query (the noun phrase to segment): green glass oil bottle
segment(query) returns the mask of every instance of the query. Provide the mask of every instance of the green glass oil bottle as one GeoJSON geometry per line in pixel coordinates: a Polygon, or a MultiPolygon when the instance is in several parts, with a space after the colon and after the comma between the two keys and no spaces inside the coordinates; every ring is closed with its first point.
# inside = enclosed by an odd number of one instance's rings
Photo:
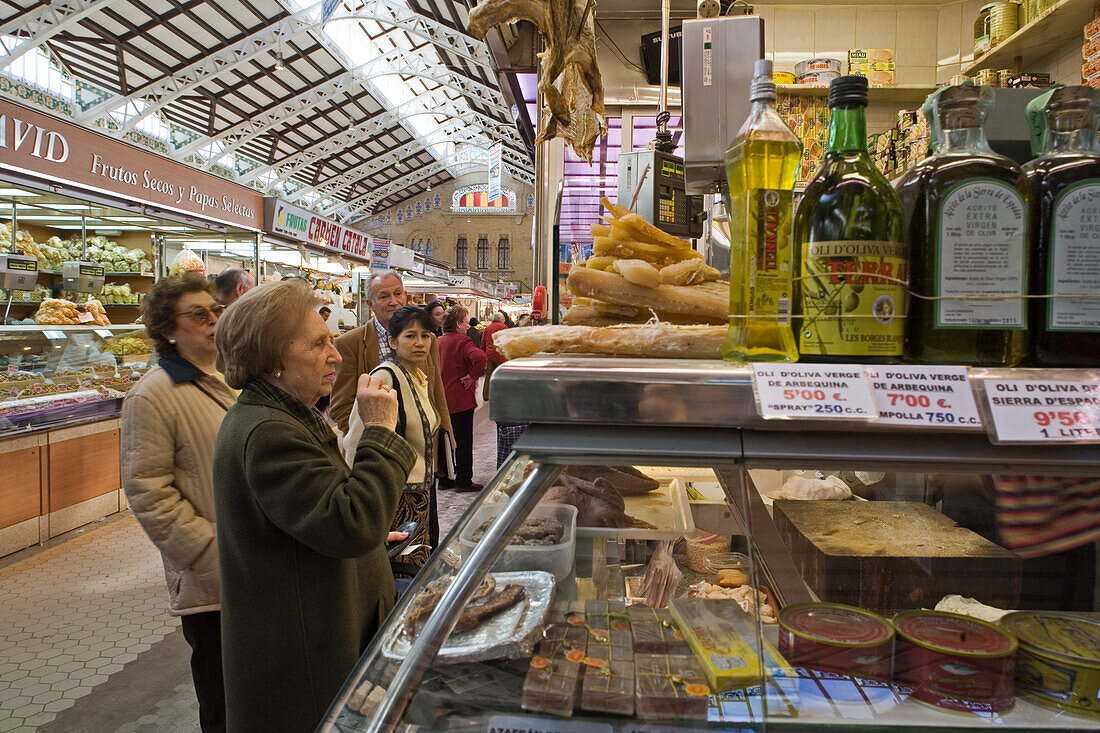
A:
{"type": "Polygon", "coordinates": [[[791,326],[793,189],[803,146],[798,138],[786,125],[775,110],[776,93],[770,60],[758,60],[755,65],[750,91],[751,112],[724,156],[728,185],[731,232],[739,241],[731,243],[731,273],[739,270],[739,278],[731,277],[730,324],[723,352],[724,359],[738,361],[795,362],[798,354],[791,326]]]}
{"type": "Polygon", "coordinates": [[[908,239],[913,252],[910,278],[912,293],[905,348],[910,359],[920,363],[1008,367],[1020,364],[1027,353],[1027,313],[1028,209],[1023,191],[1026,184],[1020,168],[1013,161],[992,151],[985,136],[984,122],[994,102],[991,88],[965,85],[942,88],[933,99],[932,114],[937,143],[932,154],[898,180],[897,187],[908,222],[908,239]]]}
{"type": "Polygon", "coordinates": [[[796,212],[794,228],[795,274],[794,301],[800,358],[805,361],[890,363],[898,361],[903,353],[908,253],[904,235],[904,221],[898,196],[867,154],[865,109],[868,103],[867,78],[848,75],[832,81],[829,92],[830,120],[828,147],[824,161],[807,188],[796,212]]]}
{"type": "Polygon", "coordinates": [[[1054,90],[1044,108],[1046,127],[1041,155],[1023,166],[1028,185],[1031,208],[1031,254],[1030,287],[1032,295],[1055,296],[1029,300],[1029,321],[1031,337],[1031,365],[1054,367],[1094,367],[1100,359],[1100,263],[1100,143],[1096,134],[1100,123],[1100,91],[1084,86],[1072,86],[1054,90]],[[1072,298],[1073,294],[1092,297],[1072,298]]]}

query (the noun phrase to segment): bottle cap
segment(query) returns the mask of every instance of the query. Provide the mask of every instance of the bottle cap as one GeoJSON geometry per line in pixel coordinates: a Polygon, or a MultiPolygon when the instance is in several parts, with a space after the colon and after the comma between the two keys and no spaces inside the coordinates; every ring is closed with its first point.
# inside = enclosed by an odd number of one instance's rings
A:
{"type": "Polygon", "coordinates": [[[868,80],[865,76],[852,75],[848,76],[842,76],[832,81],[829,88],[829,107],[866,107],[868,103],[868,80]]]}
{"type": "Polygon", "coordinates": [[[1050,94],[1045,106],[1046,121],[1050,128],[1060,131],[1066,131],[1078,129],[1086,129],[1094,125],[1094,118],[1100,105],[1100,95],[1096,89],[1084,86],[1069,86],[1056,89],[1050,94]]]}
{"type": "Polygon", "coordinates": [[[755,61],[753,77],[750,88],[750,101],[767,100],[776,100],[776,89],[773,77],[773,66],[772,61],[765,59],[755,61]]]}

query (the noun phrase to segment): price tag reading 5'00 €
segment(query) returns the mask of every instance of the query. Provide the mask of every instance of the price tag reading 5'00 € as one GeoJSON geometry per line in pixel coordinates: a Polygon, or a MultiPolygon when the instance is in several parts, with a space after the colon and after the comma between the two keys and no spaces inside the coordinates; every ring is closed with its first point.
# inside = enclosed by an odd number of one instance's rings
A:
{"type": "Polygon", "coordinates": [[[753,364],[754,386],[759,414],[764,418],[804,418],[823,419],[838,418],[873,419],[878,416],[868,381],[860,365],[789,365],[753,364]]]}

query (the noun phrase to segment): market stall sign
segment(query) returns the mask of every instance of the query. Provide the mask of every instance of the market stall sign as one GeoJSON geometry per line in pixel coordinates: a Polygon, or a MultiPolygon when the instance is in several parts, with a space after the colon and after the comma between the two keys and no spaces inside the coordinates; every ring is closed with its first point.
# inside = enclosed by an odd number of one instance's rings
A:
{"type": "Polygon", "coordinates": [[[993,443],[1042,443],[1053,442],[1076,443],[1100,443],[1100,382],[1047,381],[1029,380],[987,380],[985,392],[987,405],[991,419],[988,428],[993,443]]]}
{"type": "Polygon", "coordinates": [[[349,256],[367,262],[371,261],[371,238],[364,232],[346,227],[330,219],[316,215],[309,211],[276,198],[269,197],[264,199],[263,217],[265,231],[271,234],[296,240],[326,251],[349,256]]]}
{"type": "Polygon", "coordinates": [[[262,194],[252,190],[78,126],[14,104],[7,100],[0,100],[0,164],[65,183],[70,183],[159,207],[258,231],[262,226],[262,194]]]}
{"type": "Polygon", "coordinates": [[[390,253],[392,244],[391,240],[383,239],[372,239],[371,264],[373,269],[379,269],[384,270],[390,268],[390,253]]]}
{"type": "Polygon", "coordinates": [[[970,387],[966,368],[961,366],[895,366],[873,367],[869,366],[864,368],[870,381],[878,413],[877,423],[896,425],[921,426],[981,426],[982,422],[970,387]]]}
{"type": "Polygon", "coordinates": [[[753,385],[759,414],[765,419],[782,418],[798,418],[827,419],[836,418],[859,419],[875,419],[878,414],[868,381],[862,367],[858,365],[753,364],[753,385]]]}

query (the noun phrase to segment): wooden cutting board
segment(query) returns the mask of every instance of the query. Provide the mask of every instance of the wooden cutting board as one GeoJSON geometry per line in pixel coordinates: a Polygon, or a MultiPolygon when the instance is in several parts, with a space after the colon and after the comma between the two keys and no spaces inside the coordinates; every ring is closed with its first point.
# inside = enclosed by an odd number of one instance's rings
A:
{"type": "Polygon", "coordinates": [[[871,610],[890,612],[918,608],[932,608],[945,594],[958,593],[1001,608],[1015,608],[1020,597],[1021,557],[960,526],[928,505],[914,502],[814,501],[778,500],[774,502],[774,522],[803,578],[823,601],[845,603],[871,610]]]}

